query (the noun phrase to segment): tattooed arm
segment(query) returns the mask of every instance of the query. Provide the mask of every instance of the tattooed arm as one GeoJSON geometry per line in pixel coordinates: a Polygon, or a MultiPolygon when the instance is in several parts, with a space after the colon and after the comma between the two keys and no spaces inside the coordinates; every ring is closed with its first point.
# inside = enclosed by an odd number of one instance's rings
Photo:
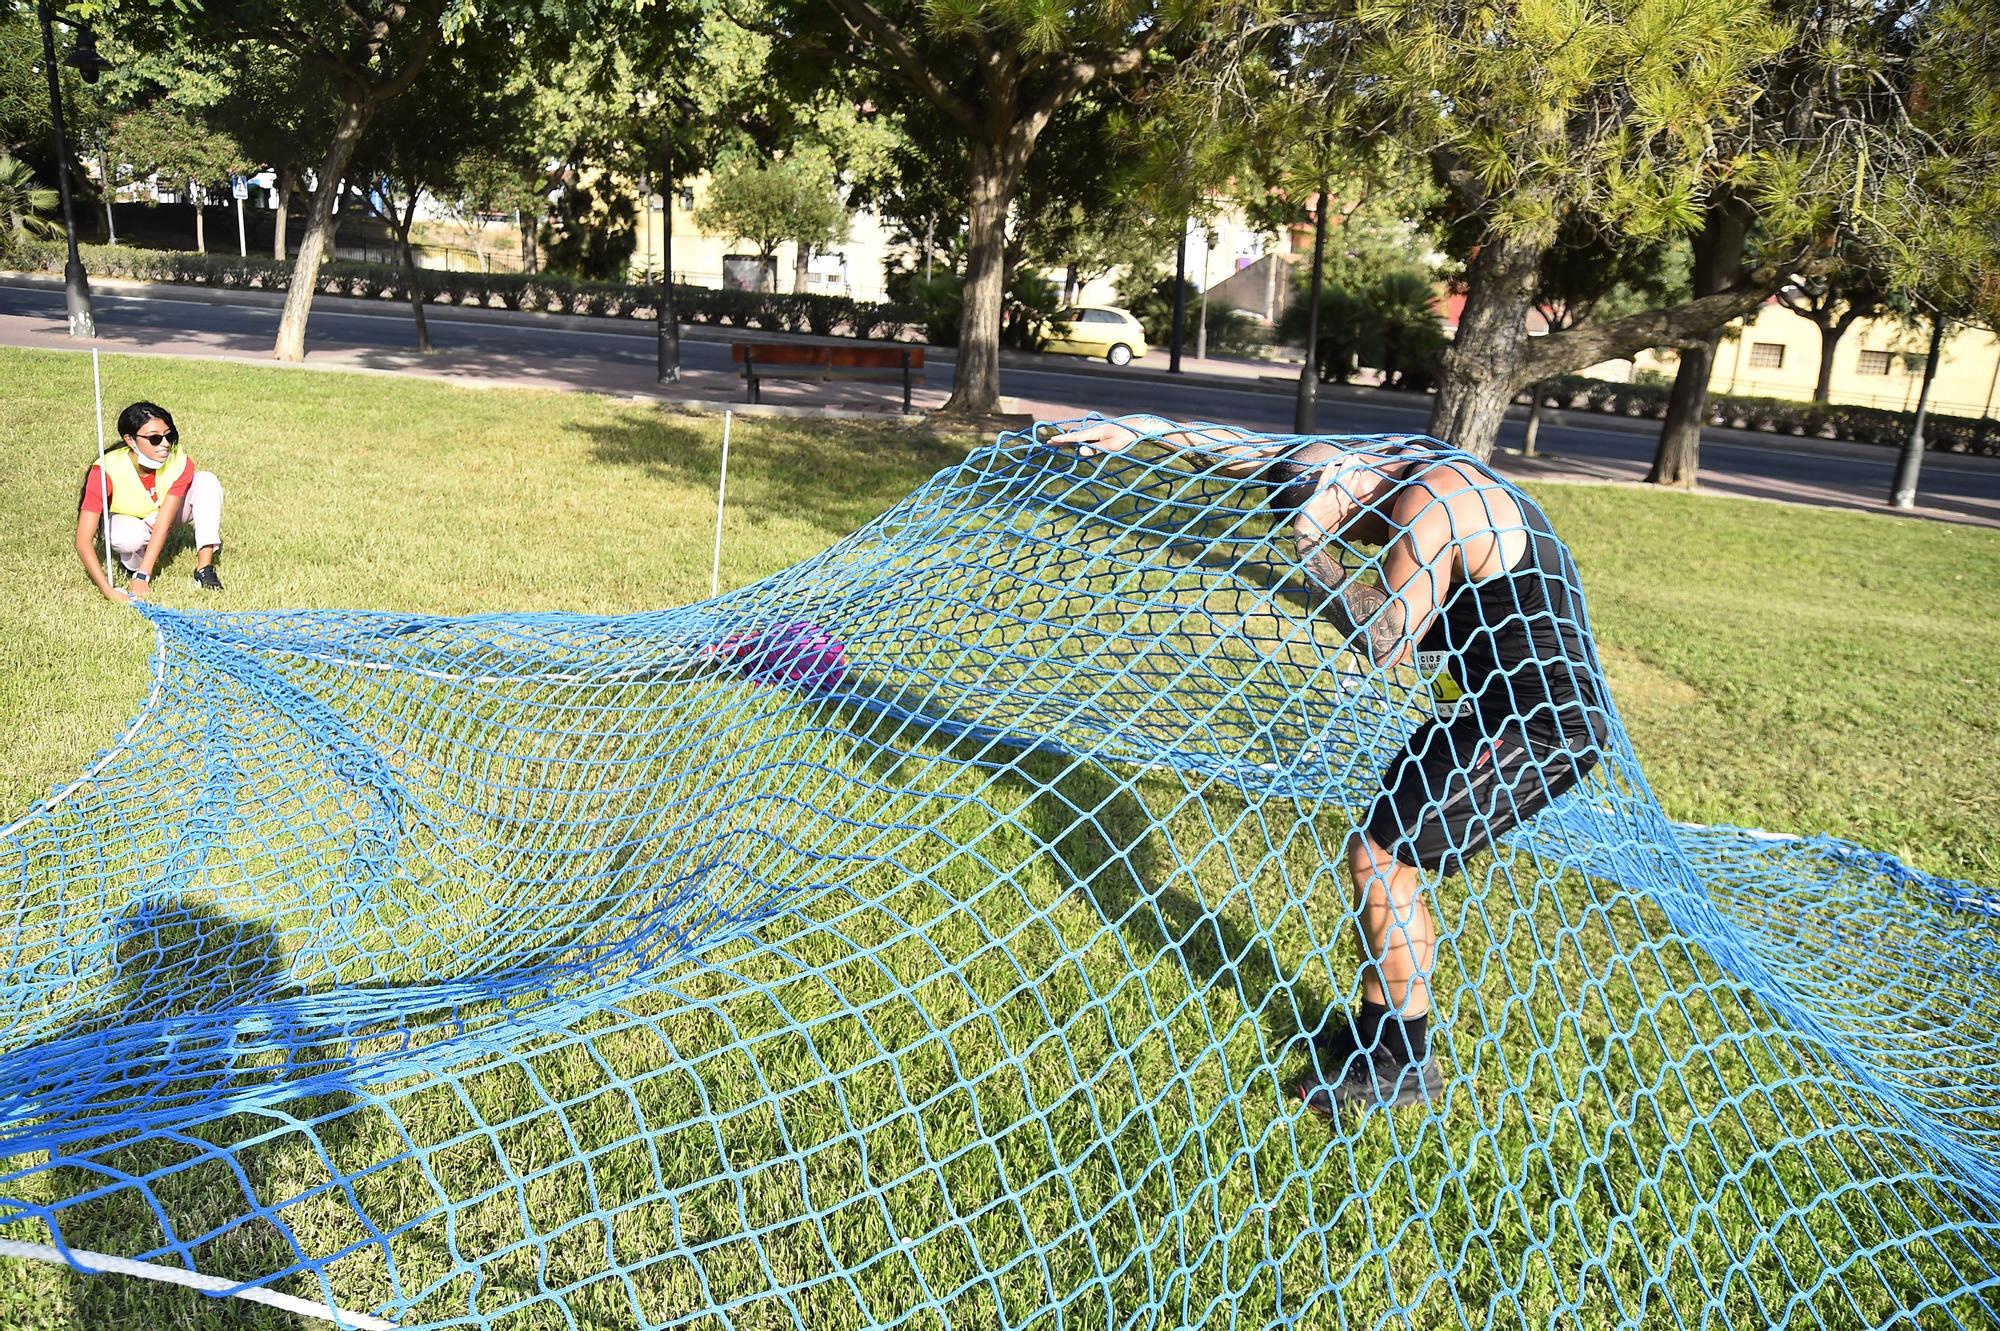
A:
{"type": "Polygon", "coordinates": [[[1322,542],[1311,547],[1304,559],[1313,578],[1329,594],[1320,611],[1349,638],[1363,634],[1369,658],[1378,666],[1393,665],[1403,654],[1407,616],[1402,598],[1391,598],[1382,588],[1365,580],[1348,568],[1322,542]]]}

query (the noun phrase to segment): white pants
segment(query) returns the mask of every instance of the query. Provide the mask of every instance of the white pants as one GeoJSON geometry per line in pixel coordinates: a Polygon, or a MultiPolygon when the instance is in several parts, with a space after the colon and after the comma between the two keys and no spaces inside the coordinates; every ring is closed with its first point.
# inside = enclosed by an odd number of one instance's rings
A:
{"type": "MultiPolygon", "coordinates": [[[[224,493],[218,478],[209,471],[196,471],[183,499],[177,521],[192,526],[196,549],[220,544],[220,521],[224,493]]],[[[128,572],[139,568],[153,534],[156,519],[143,519],[123,514],[111,514],[108,523],[108,537],[112,549],[128,572]]]]}

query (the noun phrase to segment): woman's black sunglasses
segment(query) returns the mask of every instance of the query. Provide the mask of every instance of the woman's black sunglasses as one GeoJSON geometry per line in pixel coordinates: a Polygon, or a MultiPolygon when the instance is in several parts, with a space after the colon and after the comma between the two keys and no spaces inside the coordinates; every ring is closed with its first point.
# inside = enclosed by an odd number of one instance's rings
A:
{"type": "Polygon", "coordinates": [[[156,434],[137,433],[135,437],[150,444],[157,445],[162,442],[171,447],[178,443],[178,429],[170,429],[162,433],[156,434]]]}

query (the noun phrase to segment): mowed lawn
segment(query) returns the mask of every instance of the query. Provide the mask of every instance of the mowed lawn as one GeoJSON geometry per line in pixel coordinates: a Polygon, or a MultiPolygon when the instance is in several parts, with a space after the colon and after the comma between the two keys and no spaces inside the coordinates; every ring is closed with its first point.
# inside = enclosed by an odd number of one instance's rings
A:
{"type": "MultiPolygon", "coordinates": [[[[1622,488],[1550,486],[1539,495],[1581,562],[1616,699],[1670,817],[1842,835],[1952,876],[2000,881],[1991,753],[2000,724],[2000,533],[1622,488]]],[[[116,357],[105,362],[108,405],[146,396],[172,407],[189,450],[229,487],[224,598],[202,601],[180,550],[157,580],[171,605],[361,607],[444,613],[506,609],[641,610],[706,594],[721,422],[581,395],[473,391],[398,379],[116,357]]],[[[97,598],[68,550],[77,483],[93,452],[87,358],[0,351],[0,405],[16,482],[1,494],[0,592],[10,611],[0,630],[0,810],[11,820],[113,738],[143,696],[149,637],[141,620],[97,598]]],[[[742,420],[733,439],[722,580],[735,587],[822,550],[965,452],[922,433],[742,420]]],[[[1041,901],[1093,947],[1074,967],[1088,992],[1109,994],[1101,1048],[1078,1039],[1068,1051],[1085,1070],[1119,1066],[1119,1032],[1131,1031],[1130,1076],[1161,1108],[1179,1080],[1207,1113],[1241,1089],[1216,1074],[1260,1057],[1246,991],[1184,996],[1229,1054],[1188,1071],[1145,1018],[1186,976],[1154,958],[1143,1003],[1112,978],[1132,960],[1079,904],[1041,901]]],[[[754,1041],[758,1076],[784,1080],[782,1023],[737,1033],[693,1016],[673,1027],[676,1054],[701,1072],[661,1074],[658,1038],[642,1019],[536,1066],[546,1087],[618,1069],[642,1086],[650,1122],[714,1111],[755,1079],[719,1086],[732,1038],[754,1041]]],[[[866,1168],[912,1180],[966,1130],[956,1104],[925,1115],[929,1138],[898,1140],[895,1092],[847,1078],[839,1099],[808,1075],[786,1131],[811,1136],[815,1198],[839,1197],[866,1168]],[[856,1164],[841,1121],[885,1123],[856,1164]]],[[[1440,1244],[1482,1225],[1485,1244],[1509,1242],[1470,1172],[1464,1197],[1417,1221],[1400,1204],[1401,1180],[1355,1189],[1404,1158],[1421,1158],[1420,1196],[1463,1155],[1457,1127],[1424,1125],[1413,1153],[1385,1126],[1372,1127],[1326,1184],[1361,1201],[1331,1204],[1353,1249],[1434,1225],[1440,1244]]],[[[10,1263],[0,1264],[0,1325],[288,1325],[274,1314],[10,1263]]],[[[1930,1227],[1807,1218],[1759,1249],[1732,1202],[1697,1226],[1668,1285],[1683,1311],[1705,1298],[1688,1265],[1748,1251],[1758,1291],[1777,1289],[1834,1242],[1859,1247],[1930,1227]]],[[[1292,1168],[1281,1140],[1264,1137],[1255,1167],[1178,1157],[1156,1176],[1145,1161],[1157,1137],[1115,1143],[1149,1205],[1195,1204],[1227,1227],[1265,1206],[1255,1174],[1292,1168]]],[[[723,1268],[752,1281],[761,1257],[728,1252],[640,1294],[590,1282],[592,1241],[581,1234],[554,1255],[579,1283],[575,1315],[592,1327],[628,1324],[628,1294],[662,1321],[690,1316],[723,1268]]],[[[1032,890],[1055,900],[1077,879],[1109,898],[1143,863],[1110,871],[1097,831],[1070,823],[1043,838],[988,838],[981,853],[1007,865],[1062,858],[1032,890]]],[[[1043,1018],[1010,1004],[999,1035],[955,1049],[966,1067],[987,1067],[1029,1048],[1022,1076],[1048,1111],[1050,1141],[1095,1130],[1043,1046],[1018,1038],[1043,1018]]],[[[468,1113],[501,1124],[537,1104],[527,1080],[506,1068],[472,1086],[469,1100],[405,1111],[439,1140],[484,1141],[468,1113]]],[[[730,1154],[757,1214],[785,1217],[806,1171],[759,1163],[780,1153],[746,1112],[731,1114],[730,1154]]],[[[1838,1175],[1807,1154],[1766,1177],[1744,1165],[1750,1141],[1717,1125],[1765,1216],[1838,1175]]],[[[1572,1304],[1576,1251],[1543,1254],[1552,1277],[1465,1295],[1469,1314],[1504,1296],[1523,1320],[1572,1304]]],[[[988,1213],[956,1255],[927,1244],[925,1278],[939,1290],[1009,1246],[1008,1216],[988,1213]]],[[[957,917],[938,919],[937,955],[962,956],[980,1002],[1018,983],[957,917]]],[[[1234,1271],[1270,1250],[1299,1278],[1288,1236],[1323,1218],[1291,1192],[1263,1216],[1265,1240],[1220,1263],[1234,1271]]],[[[1071,1309],[1093,1323],[1130,1315],[1139,1277],[1126,1270],[1071,1309]]],[[[1657,1191],[1638,1227],[1649,1252],[1707,1184],[1657,1191]]],[[[1066,1289],[1116,1258],[1072,1242],[1040,1259],[1066,1289]]],[[[1548,1031],[1577,976],[1561,957],[1527,1006],[1548,1031]]],[[[1159,1292],[1195,1320],[1229,1321],[1219,1283],[1159,1292]]],[[[1082,780],[1074,808],[1104,807],[1109,842],[1143,815],[1082,780]]],[[[1022,963],[1051,966],[1050,1005],[1062,1006],[1069,976],[1041,936],[1020,935],[1022,963]]],[[[332,1148],[347,1165],[401,1149],[377,1124],[332,1148]]],[[[969,1122],[1020,1122],[1004,1086],[978,1086],[969,1122]]],[[[873,1219],[843,1211],[831,1223],[842,1252],[873,1253],[873,1219]]],[[[515,1223],[505,1196],[465,1203],[461,1233],[515,1223]]],[[[671,1233],[726,1238],[737,1213],[727,1202],[711,1215],[672,1218],[671,1233]]],[[[218,1240],[214,1257],[253,1274],[275,1249],[247,1227],[233,1260],[218,1240]]],[[[1502,1164],[1541,1139],[1517,1121],[1495,1136],[1489,1156],[1502,1164]]],[[[1933,1245],[1914,1261],[1942,1289],[1965,1256],[1933,1245]]],[[[772,1229],[777,1260],[811,1261],[820,1237],[772,1229]]],[[[1353,1289],[1336,1311],[1363,1326],[1386,1314],[1382,1299],[1353,1289]]],[[[1025,1232],[1074,1203],[1036,1193],[1019,1212],[1025,1232]]],[[[1863,1297],[1870,1321],[1923,1296],[1907,1287],[1863,1297]]],[[[923,1037],[922,1023],[883,1012],[871,1038],[923,1037]]],[[[1591,1099],[1576,1137],[1593,1140],[1619,1109],[1591,1099]]],[[[1079,1170],[1075,1188],[1112,1197],[1126,1175],[1079,1170]]],[[[1038,1142],[1008,1137],[1020,1178],[1042,1166],[1038,1142]]],[[[893,1221],[905,1234],[934,1201],[890,1199],[893,1221]]],[[[486,1158],[469,1148],[452,1183],[475,1193],[486,1158]]],[[[715,1169],[703,1143],[675,1136],[689,1170],[715,1169]]],[[[878,1264],[863,1284],[893,1307],[894,1271],[878,1264]]],[[[1430,1247],[1417,1236],[1399,1254],[1414,1285],[1430,1247]]],[[[354,1274],[352,1307],[387,1293],[370,1272],[354,1274]]],[[[1012,795],[1025,815],[1053,812],[1046,791],[1012,795]]],[[[1277,952],[1298,953],[1297,922],[1278,917],[1277,952]]],[[[585,1205],[551,1188],[549,1224],[585,1205]]],[[[316,1165],[293,1141],[272,1173],[316,1165]]],[[[1586,1321],[1623,1303],[1600,1290],[1588,1297],[1586,1321]]],[[[986,834],[961,817],[940,830],[972,843],[986,834]]],[[[838,1012],[794,1001],[790,1013],[837,1024],[838,1012]]],[[[1038,1291],[1013,1280],[999,1295],[1033,1307],[1038,1291]]],[[[1584,1057],[1564,1047],[1554,1075],[1573,1079],[1584,1057]]],[[[826,939],[802,929],[799,957],[811,963],[826,939]]],[[[665,1243],[659,1215],[631,1250],[665,1243]]],[[[1485,1174],[1493,1190],[1521,1186],[1499,1165],[1485,1174]]],[[[122,1238],[115,1218],[101,1221],[102,1247],[122,1238]]],[[[1742,1282],[1722,1296],[1749,1317],[1742,1282]]],[[[1622,1027],[1591,1016],[1591,1041],[1622,1027]]],[[[743,1324],[783,1323],[768,1305],[743,1324]]],[[[535,1281],[519,1253],[506,1276],[535,1281]]],[[[1423,1324],[1452,1324],[1432,1301],[1423,1324]]],[[[520,1325],[563,1325],[543,1310],[520,1325]]],[[[1220,852],[1197,870],[1228,873],[1220,852]]]]}
{"type": "MultiPolygon", "coordinates": [[[[2000,531],[1610,486],[1549,486],[1537,493],[1580,562],[1616,699],[1655,789],[1671,817],[1849,837],[1934,873],[2000,882],[2000,531]]],[[[113,356],[105,360],[107,414],[142,396],[173,409],[190,455],[220,474],[228,491],[223,596],[204,600],[188,580],[192,553],[177,545],[157,582],[157,600],[172,606],[368,608],[439,613],[557,609],[606,614],[686,603],[707,594],[722,422],[589,395],[452,389],[424,381],[113,356]]],[[[10,818],[77,773],[143,698],[150,633],[96,595],[69,549],[79,482],[95,451],[88,359],[56,353],[0,351],[0,404],[11,483],[0,489],[0,710],[0,811],[10,818]]],[[[821,550],[963,455],[969,443],[904,430],[741,418],[736,422],[722,559],[723,588],[739,586],[821,550]]]]}

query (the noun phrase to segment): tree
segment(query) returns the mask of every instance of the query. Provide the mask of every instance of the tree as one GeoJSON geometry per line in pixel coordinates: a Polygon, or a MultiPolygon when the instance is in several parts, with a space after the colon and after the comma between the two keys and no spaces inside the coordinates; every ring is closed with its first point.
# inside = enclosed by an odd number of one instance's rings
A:
{"type": "MultiPolygon", "coordinates": [[[[1696,296],[1758,274],[1753,286],[1775,296],[1786,283],[1809,284],[1849,265],[1876,269],[1889,292],[1944,291],[1994,264],[1992,138],[1967,111],[1993,101],[1986,51],[1992,19],[1980,4],[1915,0],[1865,7],[1812,0],[1777,0],[1791,37],[1771,66],[1759,115],[1733,127],[1721,142],[1734,159],[1750,164],[1729,187],[1713,191],[1695,247],[1696,296]],[[1952,109],[1940,118],[1932,114],[1952,67],[1974,71],[1950,100],[1952,109]]],[[[1720,335],[1719,328],[1685,345],[1649,480],[1691,486],[1697,478],[1700,429],[1706,415],[1707,388],[1720,335]]]]}
{"type": "Polygon", "coordinates": [[[285,260],[290,254],[289,222],[292,203],[322,155],[334,131],[340,104],[327,95],[326,83],[291,53],[275,48],[239,47],[226,52],[227,64],[219,94],[205,112],[208,120],[241,143],[247,158],[273,171],[273,258],[285,260]]]}
{"type": "MultiPolygon", "coordinates": [[[[48,88],[43,68],[40,30],[33,5],[0,4],[0,152],[24,164],[33,177],[54,184],[57,170],[48,88]]],[[[97,140],[107,119],[105,90],[83,82],[73,68],[59,64],[70,157],[67,167],[80,223],[96,198],[96,191],[79,159],[85,146],[97,140]]]]}
{"type": "Polygon", "coordinates": [[[830,161],[824,153],[807,151],[776,161],[761,160],[746,152],[724,159],[711,179],[708,197],[696,218],[702,228],[755,244],[763,268],[771,267],[778,244],[792,242],[798,247],[793,290],[804,290],[806,264],[811,252],[846,240],[850,221],[837,193],[830,161]]]}
{"type": "Polygon", "coordinates": [[[109,137],[109,153],[141,176],[156,176],[177,192],[187,193],[194,208],[197,251],[205,252],[204,207],[208,189],[221,185],[250,165],[242,148],[232,138],[205,125],[170,102],[161,101],[141,110],[128,113],[113,123],[109,137]]]}
{"type": "MultiPolygon", "coordinates": [[[[243,0],[227,5],[162,8],[147,15],[142,25],[156,46],[183,45],[212,52],[239,49],[280,52],[328,86],[338,106],[329,138],[314,167],[314,190],[273,353],[279,360],[303,360],[305,330],[320,267],[331,244],[334,202],[354,151],[380,107],[408,91],[447,32],[446,0],[354,0],[333,6],[310,0],[243,0]]],[[[455,33],[470,11],[453,8],[451,25],[455,33]]]]}
{"type": "MultiPolygon", "coordinates": [[[[1686,242],[1656,240],[1649,243],[1635,243],[1602,233],[1574,214],[1558,230],[1557,239],[1544,257],[1533,305],[1548,332],[1563,333],[1594,317],[1620,317],[1688,298],[1691,254],[1686,242]]],[[[1544,394],[1541,382],[1530,386],[1531,402],[1523,439],[1523,456],[1535,456],[1544,394]]]]}
{"type": "Polygon", "coordinates": [[[1815,277],[1805,277],[1781,287],[1776,297],[1787,309],[1812,323],[1820,333],[1820,356],[1812,401],[1823,404],[1829,403],[1835,350],[1847,330],[1858,320],[1873,317],[1889,307],[1892,296],[1865,257],[1856,256],[1856,262],[1835,266],[1815,277]]]}
{"type": "Polygon", "coordinates": [[[528,181],[529,171],[524,169],[518,151],[471,151],[456,164],[445,181],[433,192],[437,203],[471,245],[484,268],[490,264],[489,232],[495,218],[510,214],[521,220],[524,233],[531,228],[544,200],[528,181]]]}
{"type": "Polygon", "coordinates": [[[565,182],[540,235],[544,261],[551,270],[599,280],[623,279],[638,244],[638,211],[631,179],[596,166],[575,170],[565,182]]]}
{"type": "Polygon", "coordinates": [[[1763,297],[1745,288],[1655,313],[1529,340],[1527,322],[1546,256],[1565,218],[1578,215],[1607,234],[1645,241],[1687,232],[1698,224],[1703,195],[1733,168],[1716,148],[1719,132],[1754,105],[1763,64],[1783,45],[1784,32],[1761,6],[1726,0],[1520,0],[1469,10],[1448,0],[1400,0],[1310,28],[1310,72],[1341,126],[1352,134],[1382,127],[1406,150],[1429,160],[1457,234],[1468,239],[1465,302],[1431,416],[1431,432],[1479,455],[1490,453],[1506,408],[1520,389],[1551,375],[1647,345],[1672,343],[1755,305],[1763,297]]]}
{"type": "Polygon", "coordinates": [[[1171,70],[1176,49],[1198,37],[1214,5],[1195,0],[1140,0],[1130,5],[1057,7],[1023,0],[963,0],[949,5],[910,0],[774,0],[766,31],[778,37],[784,57],[794,64],[849,71],[874,103],[902,111],[906,133],[936,159],[962,170],[965,188],[960,209],[966,221],[962,332],[948,412],[985,417],[999,407],[998,355],[1007,268],[1007,219],[1041,138],[1087,89],[1106,86],[1128,95],[1171,70]]]}
{"type": "Polygon", "coordinates": [[[490,32],[473,32],[435,54],[408,92],[377,118],[355,150],[350,168],[369,182],[363,196],[368,210],[388,224],[394,234],[421,353],[432,350],[410,235],[420,199],[453,177],[469,157],[490,157],[505,145],[526,104],[529,92],[514,72],[514,50],[490,32]]]}

